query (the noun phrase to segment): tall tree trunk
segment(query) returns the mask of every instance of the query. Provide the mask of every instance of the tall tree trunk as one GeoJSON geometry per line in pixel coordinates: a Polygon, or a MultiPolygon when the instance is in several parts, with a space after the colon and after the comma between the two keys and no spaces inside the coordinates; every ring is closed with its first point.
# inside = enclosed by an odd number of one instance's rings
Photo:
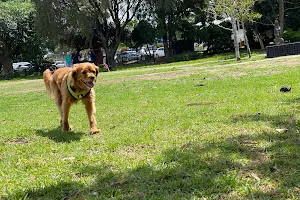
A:
{"type": "Polygon", "coordinates": [[[169,55],[169,43],[168,45],[169,39],[169,35],[168,37],[169,33],[168,28],[166,21],[163,22],[164,24],[165,35],[163,36],[163,40],[164,48],[165,56],[168,57],[169,55]]]}
{"type": "Polygon", "coordinates": [[[116,66],[116,62],[114,58],[114,56],[111,51],[105,51],[106,53],[106,62],[108,63],[105,63],[109,66],[110,70],[116,66]]]}
{"type": "Polygon", "coordinates": [[[260,33],[258,31],[256,25],[254,29],[255,30],[253,30],[255,35],[257,38],[259,42],[261,49],[265,49],[265,46],[262,40],[260,33]]]}
{"type": "Polygon", "coordinates": [[[231,21],[233,30],[232,29],[233,33],[234,45],[235,49],[236,59],[239,60],[240,60],[240,54],[238,41],[237,34],[237,26],[235,18],[231,17],[231,21]]]}
{"type": "Polygon", "coordinates": [[[109,36],[105,37],[102,32],[99,33],[100,37],[100,41],[102,42],[102,45],[106,55],[106,63],[110,69],[114,68],[116,66],[116,62],[115,57],[114,59],[119,43],[121,35],[120,37],[115,39],[114,43],[109,46],[108,41],[108,37],[109,36]]]}
{"type": "Polygon", "coordinates": [[[163,35],[163,40],[164,48],[165,56],[168,57],[169,55],[169,49],[168,38],[166,34],[164,37],[163,35]]]}
{"type": "Polygon", "coordinates": [[[8,56],[2,58],[3,69],[3,73],[5,74],[12,73],[13,71],[13,62],[12,58],[11,58],[8,56]]]}
{"type": "Polygon", "coordinates": [[[4,73],[2,72],[2,68],[3,66],[1,56],[0,59],[0,74],[4,73]]]}
{"type": "Polygon", "coordinates": [[[115,48],[111,49],[104,43],[103,44],[103,40],[102,39],[103,48],[105,52],[106,56],[106,63],[108,66],[110,70],[116,66],[116,60],[114,58],[116,53],[116,49],[115,48]]]}
{"type": "Polygon", "coordinates": [[[279,38],[282,38],[283,34],[284,26],[284,0],[278,0],[279,8],[279,18],[278,22],[279,20],[279,25],[281,29],[280,28],[279,38]]]}
{"type": "Polygon", "coordinates": [[[245,43],[246,43],[247,50],[249,57],[250,59],[251,57],[251,51],[248,39],[247,34],[247,32],[245,28],[244,22],[242,22],[242,26],[244,34],[245,43]]]}
{"type": "Polygon", "coordinates": [[[172,56],[173,54],[173,43],[175,35],[175,32],[173,27],[173,23],[174,19],[173,19],[172,15],[169,15],[168,20],[168,43],[169,47],[168,52],[168,57],[172,56]]]}

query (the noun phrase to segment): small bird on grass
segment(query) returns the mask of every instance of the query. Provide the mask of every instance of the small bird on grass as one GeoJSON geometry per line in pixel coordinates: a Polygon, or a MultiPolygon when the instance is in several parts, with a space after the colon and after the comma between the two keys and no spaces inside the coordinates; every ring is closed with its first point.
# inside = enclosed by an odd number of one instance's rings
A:
{"type": "Polygon", "coordinates": [[[291,91],[291,87],[284,85],[286,86],[282,86],[280,89],[280,92],[287,92],[291,91]]]}

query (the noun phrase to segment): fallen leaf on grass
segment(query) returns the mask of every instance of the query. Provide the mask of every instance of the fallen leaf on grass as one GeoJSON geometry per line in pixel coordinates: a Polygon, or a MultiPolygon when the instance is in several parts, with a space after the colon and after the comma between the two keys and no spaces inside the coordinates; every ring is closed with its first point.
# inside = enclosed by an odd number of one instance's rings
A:
{"type": "Polygon", "coordinates": [[[279,133],[283,133],[288,131],[288,129],[284,129],[286,128],[282,129],[277,129],[275,130],[279,133]]]}
{"type": "Polygon", "coordinates": [[[92,192],[91,194],[95,196],[99,195],[99,193],[97,192],[92,192]]]}
{"type": "Polygon", "coordinates": [[[74,160],[76,158],[74,157],[64,157],[66,158],[62,158],[62,160],[74,160]]]}
{"type": "Polygon", "coordinates": [[[260,178],[258,177],[259,176],[254,173],[252,173],[249,175],[257,181],[260,181],[260,178]]]}
{"type": "Polygon", "coordinates": [[[212,105],[224,103],[225,102],[193,102],[195,103],[191,103],[187,104],[187,106],[191,106],[202,105],[212,105]]]}
{"type": "Polygon", "coordinates": [[[120,186],[128,183],[128,180],[121,180],[119,181],[118,181],[112,184],[111,186],[114,187],[119,187],[120,186]]]}
{"type": "Polygon", "coordinates": [[[201,83],[198,84],[194,86],[196,87],[201,86],[205,86],[205,84],[201,83]]]}

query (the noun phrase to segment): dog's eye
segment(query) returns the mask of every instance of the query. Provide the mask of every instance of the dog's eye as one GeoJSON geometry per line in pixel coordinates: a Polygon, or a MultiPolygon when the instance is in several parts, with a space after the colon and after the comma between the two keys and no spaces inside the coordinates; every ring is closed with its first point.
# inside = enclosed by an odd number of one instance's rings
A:
{"type": "Polygon", "coordinates": [[[90,71],[94,74],[97,72],[94,70],[90,71]]]}
{"type": "Polygon", "coordinates": [[[85,75],[88,73],[85,71],[83,71],[82,74],[85,75]]]}

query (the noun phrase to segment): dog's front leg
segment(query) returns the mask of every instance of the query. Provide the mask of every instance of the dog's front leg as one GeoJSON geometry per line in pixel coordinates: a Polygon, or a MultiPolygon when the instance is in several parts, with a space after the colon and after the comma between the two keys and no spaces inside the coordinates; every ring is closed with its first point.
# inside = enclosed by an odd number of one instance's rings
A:
{"type": "Polygon", "coordinates": [[[62,104],[62,126],[64,131],[70,131],[71,129],[71,128],[68,121],[70,108],[71,106],[71,104],[66,102],[67,101],[63,101],[62,104]]]}
{"type": "Polygon", "coordinates": [[[91,130],[91,134],[96,134],[102,131],[98,129],[97,128],[97,127],[95,115],[96,111],[94,103],[94,99],[92,97],[90,98],[83,99],[83,103],[85,106],[88,117],[89,122],[91,130]]]}

